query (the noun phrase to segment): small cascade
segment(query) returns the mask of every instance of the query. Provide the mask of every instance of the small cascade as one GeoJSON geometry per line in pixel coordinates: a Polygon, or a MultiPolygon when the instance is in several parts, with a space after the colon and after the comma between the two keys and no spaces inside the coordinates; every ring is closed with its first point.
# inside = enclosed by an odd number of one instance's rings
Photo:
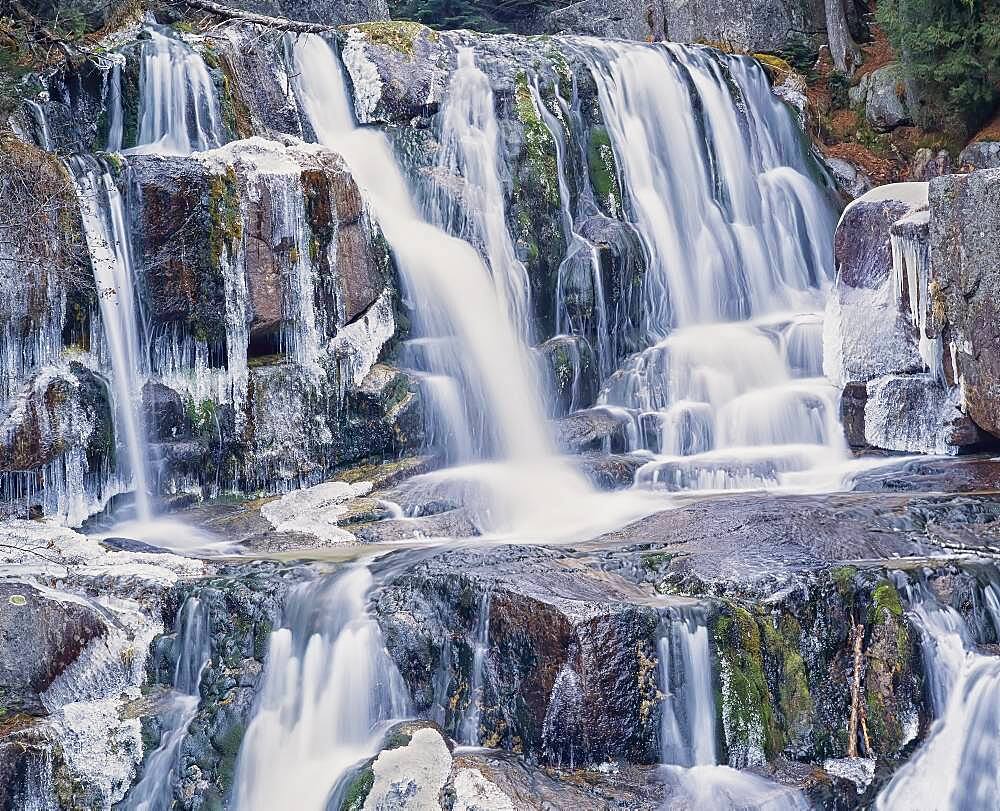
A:
{"type": "Polygon", "coordinates": [[[181,745],[197,712],[200,699],[200,683],[202,674],[211,657],[208,608],[195,596],[186,600],[179,613],[179,627],[175,643],[179,650],[173,676],[174,693],[166,710],[161,713],[162,735],[159,747],[147,756],[141,778],[130,791],[123,806],[126,811],[168,811],[173,805],[174,778],[178,765],[181,745]]]}
{"type": "Polygon", "coordinates": [[[135,298],[136,280],[122,198],[110,173],[96,158],[74,157],[67,162],[76,184],[84,228],[94,271],[106,349],[110,359],[118,441],[127,459],[134,492],[137,517],[144,521],[151,517],[147,445],[140,410],[141,383],[145,367],[140,309],[135,298]]]}
{"type": "Polygon", "coordinates": [[[183,155],[220,146],[224,141],[219,104],[214,84],[203,59],[186,43],[166,33],[166,29],[151,26],[141,48],[139,123],[137,142],[133,151],[183,155]]]}
{"type": "MultiPolygon", "coordinates": [[[[920,632],[924,669],[927,676],[927,693],[935,720],[927,739],[880,793],[875,806],[879,811],[897,811],[925,807],[928,798],[933,798],[936,811],[958,811],[993,807],[1000,792],[1000,773],[996,770],[1000,757],[1000,657],[977,652],[972,632],[953,608],[939,604],[923,583],[908,588],[910,615],[920,632]]],[[[987,607],[1000,604],[996,583],[984,586],[987,607]]],[[[995,625],[994,632],[1000,636],[1000,625],[995,625]]]]}
{"type": "Polygon", "coordinates": [[[822,339],[821,292],[831,273],[833,210],[810,174],[815,172],[789,111],[773,96],[761,69],[750,59],[724,56],[710,49],[670,45],[652,46],[584,41],[576,44],[590,64],[617,166],[626,215],[641,237],[650,263],[644,281],[641,328],[648,346],[608,378],[597,403],[626,410],[638,441],[630,450],[648,450],[657,455],[637,473],[637,484],[672,490],[748,488],[800,485],[813,489],[837,485],[819,473],[837,468],[847,457],[839,419],[839,391],[821,376],[822,339]]]}
{"type": "Polygon", "coordinates": [[[459,726],[458,735],[459,742],[467,745],[476,746],[480,745],[480,721],[485,675],[486,661],[489,649],[490,596],[488,591],[482,595],[478,612],[471,667],[468,704],[459,726]]]}
{"type": "Polygon", "coordinates": [[[108,117],[108,133],[106,147],[107,152],[120,152],[123,146],[124,126],[124,117],[122,97],[122,70],[124,59],[120,54],[112,54],[113,60],[110,71],[106,78],[105,106],[108,117]]]}
{"type": "Polygon", "coordinates": [[[530,287],[526,267],[517,257],[506,219],[506,212],[499,128],[493,94],[488,77],[477,67],[473,50],[464,47],[457,50],[458,67],[452,74],[441,116],[440,146],[436,170],[445,181],[457,180],[461,185],[460,192],[450,194],[438,183],[428,206],[432,213],[430,219],[438,226],[480,248],[509,319],[525,341],[530,339],[531,315],[530,287]]]}
{"type": "Polygon", "coordinates": [[[586,763],[589,748],[587,738],[583,703],[584,693],[580,676],[573,667],[572,663],[578,656],[578,649],[571,644],[567,661],[558,672],[550,694],[542,731],[542,747],[547,761],[559,768],[574,769],[577,763],[586,763]]]}
{"type": "MultiPolygon", "coordinates": [[[[620,519],[609,511],[585,510],[583,502],[594,500],[584,479],[556,456],[543,416],[544,412],[532,361],[496,292],[489,273],[474,248],[450,235],[422,220],[385,136],[374,129],[357,127],[337,56],[320,36],[310,35],[296,38],[294,56],[301,105],[320,141],[341,154],[366,198],[392,250],[418,321],[419,335],[431,338],[422,349],[433,356],[431,366],[458,381],[469,412],[483,414],[485,430],[472,444],[478,458],[497,456],[503,464],[481,465],[417,477],[406,484],[430,491],[454,486],[467,490],[470,476],[487,495],[488,506],[480,515],[490,531],[520,531],[545,537],[572,535],[597,522],[610,526],[620,519]]],[[[642,510],[630,503],[624,510],[635,516],[642,510]]]]}
{"type": "Polygon", "coordinates": [[[664,811],[686,811],[690,809],[712,809],[716,811],[742,811],[746,809],[766,809],[770,811],[804,811],[810,807],[800,792],[783,787],[762,777],[718,764],[715,695],[706,609],[698,607],[668,609],[664,616],[663,628],[659,643],[660,688],[664,696],[661,729],[661,754],[665,783],[664,811]]]}
{"type": "Polygon", "coordinates": [[[686,766],[716,764],[716,715],[712,679],[708,629],[704,612],[692,609],[667,618],[667,629],[659,640],[660,679],[665,697],[663,705],[661,760],[665,763],[686,766]]]}
{"type": "Polygon", "coordinates": [[[397,669],[385,649],[378,625],[368,612],[368,597],[373,581],[368,567],[358,566],[298,587],[288,598],[282,627],[272,633],[257,703],[238,757],[233,794],[233,808],[239,811],[268,811],[279,808],[319,811],[341,807],[335,799],[338,786],[354,767],[376,752],[387,722],[407,715],[410,700],[397,669]]]}

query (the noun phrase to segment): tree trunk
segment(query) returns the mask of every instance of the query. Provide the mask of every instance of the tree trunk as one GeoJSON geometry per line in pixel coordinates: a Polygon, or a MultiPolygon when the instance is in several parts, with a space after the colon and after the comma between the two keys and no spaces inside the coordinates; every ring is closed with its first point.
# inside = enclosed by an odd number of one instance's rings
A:
{"type": "Polygon", "coordinates": [[[861,62],[861,54],[860,49],[854,41],[849,28],[844,5],[844,0],[825,0],[825,5],[827,33],[831,57],[836,70],[850,76],[861,62]]]}

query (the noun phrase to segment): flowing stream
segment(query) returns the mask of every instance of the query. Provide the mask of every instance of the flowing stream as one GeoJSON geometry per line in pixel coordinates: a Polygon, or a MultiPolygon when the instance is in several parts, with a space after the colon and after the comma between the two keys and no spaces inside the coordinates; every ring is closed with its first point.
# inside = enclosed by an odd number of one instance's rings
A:
{"type": "Polygon", "coordinates": [[[523,537],[558,538],[608,528],[641,513],[643,507],[631,502],[601,511],[592,508],[598,499],[583,478],[555,453],[546,423],[534,366],[488,270],[473,247],[427,222],[420,214],[385,136],[376,130],[357,126],[339,61],[330,46],[318,34],[297,37],[293,50],[302,106],[321,142],[342,154],[364,194],[392,250],[418,319],[422,337],[435,339],[435,365],[463,384],[461,396],[476,399],[495,440],[495,453],[502,464],[481,464],[417,478],[428,495],[438,488],[453,492],[456,486],[481,490],[480,516],[496,531],[516,531],[523,537]]]}
{"type": "MultiPolygon", "coordinates": [[[[961,616],[952,607],[940,605],[925,586],[918,584],[910,588],[910,614],[920,631],[922,652],[927,679],[926,691],[935,720],[927,738],[907,763],[899,769],[879,796],[875,807],[881,811],[898,811],[926,807],[927,798],[934,798],[934,811],[971,811],[993,807],[1000,796],[1000,772],[996,769],[1000,758],[1000,657],[978,653],[971,630],[961,616]]],[[[984,589],[996,633],[1000,633],[1000,617],[995,610],[1000,604],[996,584],[987,584],[984,589]]]]}
{"type": "Polygon", "coordinates": [[[147,470],[148,450],[140,410],[142,372],[144,368],[140,314],[136,299],[136,278],[122,200],[114,180],[106,168],[93,158],[78,157],[70,160],[69,165],[75,181],[96,284],[105,340],[111,363],[118,440],[127,457],[134,492],[137,519],[147,521],[152,517],[147,470]]]}
{"type": "Polygon", "coordinates": [[[263,680],[254,711],[239,754],[234,784],[233,808],[243,811],[271,811],[280,807],[312,811],[340,807],[336,790],[344,788],[342,779],[378,749],[386,721],[406,717],[410,700],[395,665],[385,650],[378,625],[368,613],[367,601],[373,578],[369,569],[359,565],[299,587],[289,596],[282,627],[271,634],[263,680]]]}
{"type": "Polygon", "coordinates": [[[173,676],[174,693],[170,698],[170,705],[159,716],[162,730],[160,744],[146,759],[141,778],[131,790],[124,804],[125,811],[168,811],[173,805],[173,779],[177,769],[181,746],[201,701],[200,688],[201,676],[211,657],[208,609],[198,597],[189,597],[179,611],[180,625],[175,644],[179,649],[173,676]]]}

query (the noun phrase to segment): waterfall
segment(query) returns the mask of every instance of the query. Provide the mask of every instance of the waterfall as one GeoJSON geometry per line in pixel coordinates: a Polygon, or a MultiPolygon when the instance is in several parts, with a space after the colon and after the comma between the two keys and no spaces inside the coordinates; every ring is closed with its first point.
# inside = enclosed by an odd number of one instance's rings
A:
{"type": "Polygon", "coordinates": [[[159,747],[147,756],[141,779],[131,790],[124,803],[125,811],[168,811],[173,805],[174,776],[178,765],[181,745],[197,712],[200,699],[200,681],[204,669],[210,661],[209,609],[195,596],[186,599],[179,613],[179,628],[175,643],[179,650],[173,676],[174,693],[166,710],[159,714],[163,730],[159,747]]]}
{"type": "Polygon", "coordinates": [[[110,74],[107,80],[106,98],[105,102],[108,113],[108,132],[106,148],[107,152],[120,152],[123,146],[124,118],[122,100],[122,82],[121,75],[124,59],[120,54],[114,54],[110,74]]]}
{"type": "Polygon", "coordinates": [[[669,618],[667,631],[659,639],[660,678],[665,696],[663,704],[661,760],[665,763],[686,766],[716,764],[716,715],[712,679],[708,629],[703,612],[691,611],[669,618]]]}
{"type": "Polygon", "coordinates": [[[669,45],[649,46],[583,40],[574,44],[589,63],[615,158],[625,213],[642,240],[649,263],[643,287],[643,331],[649,348],[631,357],[607,382],[598,403],[624,408],[634,423],[637,447],[658,454],[636,475],[639,484],[670,489],[754,488],[801,483],[814,489],[832,485],[812,476],[814,471],[834,469],[848,457],[839,422],[838,391],[821,376],[821,292],[831,273],[833,220],[830,204],[810,176],[814,169],[789,111],[772,94],[761,69],[749,58],[724,56],[706,48],[669,45]]]}
{"type": "Polygon", "coordinates": [[[138,140],[133,151],[183,155],[220,146],[224,142],[219,104],[213,82],[203,59],[187,44],[165,33],[165,28],[146,28],[149,38],[143,41],[141,52],[139,120],[138,140]]]}
{"type": "Polygon", "coordinates": [[[137,517],[143,521],[149,519],[152,513],[148,485],[148,454],[140,410],[141,382],[144,367],[140,313],[135,299],[136,279],[122,200],[111,174],[94,158],[74,157],[67,162],[75,181],[84,228],[93,268],[106,344],[111,363],[117,437],[128,459],[134,492],[137,517]]]}
{"type": "MultiPolygon", "coordinates": [[[[909,589],[910,615],[921,635],[921,647],[927,680],[927,693],[935,720],[927,738],[907,763],[899,769],[878,797],[875,807],[881,811],[897,811],[925,807],[928,798],[933,798],[936,811],[958,811],[994,807],[1000,792],[1000,775],[996,769],[1000,758],[1000,657],[983,655],[976,650],[973,636],[962,617],[952,608],[940,605],[925,586],[919,584],[909,589]]],[[[998,605],[997,586],[991,583],[984,587],[987,605],[998,605]]],[[[994,631],[1000,636],[1000,626],[995,626],[994,631]]]]}
{"type": "Polygon", "coordinates": [[[517,257],[506,219],[506,207],[501,175],[502,159],[494,97],[488,78],[476,65],[473,49],[464,47],[457,50],[458,67],[451,76],[446,100],[441,111],[440,147],[437,162],[438,173],[446,180],[459,179],[461,190],[454,198],[438,185],[430,206],[434,224],[475,245],[481,244],[487,265],[510,321],[525,341],[530,337],[531,315],[530,289],[526,267],[517,257]]]}
{"type": "Polygon", "coordinates": [[[689,809],[712,809],[716,811],[742,811],[746,809],[766,809],[770,811],[804,811],[810,807],[799,791],[787,788],[754,774],[742,772],[725,765],[718,765],[716,741],[717,736],[715,696],[706,610],[697,607],[667,608],[658,647],[660,687],[663,696],[661,731],[661,754],[665,783],[664,811],[685,811],[689,809]]]}
{"type": "Polygon", "coordinates": [[[278,808],[318,811],[341,804],[332,800],[341,782],[353,767],[377,752],[387,721],[407,716],[409,699],[399,673],[385,649],[379,628],[366,609],[373,576],[367,567],[357,566],[296,588],[288,598],[283,626],[272,633],[257,703],[238,756],[232,806],[239,811],[271,811],[278,808]]]}
{"type": "Polygon", "coordinates": [[[481,597],[476,628],[476,634],[473,644],[473,652],[469,688],[469,701],[458,730],[458,740],[463,744],[475,746],[480,745],[480,720],[486,662],[489,648],[490,594],[487,590],[481,597]]]}
{"type": "MultiPolygon", "coordinates": [[[[482,465],[418,477],[406,486],[453,489],[456,475],[465,490],[471,477],[487,498],[479,513],[491,530],[520,532],[543,537],[557,537],[593,529],[594,520],[608,527],[621,519],[620,510],[594,510],[595,499],[583,478],[555,456],[530,356],[499,297],[486,267],[473,247],[426,222],[420,215],[385,136],[374,129],[357,127],[338,59],[326,42],[316,34],[297,37],[293,51],[301,105],[320,141],[341,154],[365,196],[391,248],[424,336],[433,336],[424,350],[435,355],[433,365],[461,383],[463,399],[477,402],[473,411],[483,414],[503,465],[482,465]]],[[[631,516],[639,513],[635,505],[625,505],[631,516]]],[[[486,448],[476,448],[481,458],[486,448]]]]}

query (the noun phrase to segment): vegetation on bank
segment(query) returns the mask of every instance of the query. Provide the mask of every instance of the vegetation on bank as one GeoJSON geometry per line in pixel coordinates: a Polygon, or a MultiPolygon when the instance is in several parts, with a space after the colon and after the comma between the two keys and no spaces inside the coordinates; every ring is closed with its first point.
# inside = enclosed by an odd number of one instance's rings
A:
{"type": "Polygon", "coordinates": [[[907,73],[919,86],[931,105],[930,115],[931,123],[950,123],[948,119],[957,118],[957,123],[972,128],[978,127],[988,118],[1000,99],[1000,5],[993,0],[878,0],[877,18],[907,73]]]}
{"type": "Polygon", "coordinates": [[[569,0],[389,0],[390,16],[394,19],[412,20],[440,30],[467,29],[488,33],[523,32],[526,26],[551,11],[569,4],[569,0]]]}

